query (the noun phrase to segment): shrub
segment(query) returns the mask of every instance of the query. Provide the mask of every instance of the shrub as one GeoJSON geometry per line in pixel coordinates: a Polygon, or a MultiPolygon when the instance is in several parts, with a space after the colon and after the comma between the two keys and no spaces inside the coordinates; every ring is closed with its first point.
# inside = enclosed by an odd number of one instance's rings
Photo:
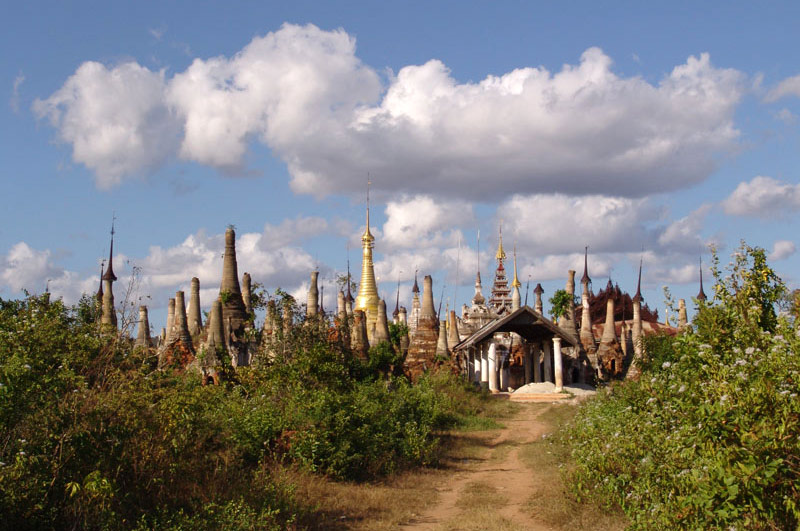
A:
{"type": "Polygon", "coordinates": [[[642,376],[638,382],[623,382],[608,389],[581,410],[574,425],[561,435],[568,438],[576,465],[568,477],[576,493],[620,504],[637,529],[714,528],[794,529],[800,520],[800,399],[800,337],[790,322],[776,317],[773,306],[783,293],[783,285],[765,263],[763,250],[743,246],[723,278],[715,263],[715,299],[709,304],[701,303],[692,328],[674,339],[662,335],[648,338],[642,376]]]}

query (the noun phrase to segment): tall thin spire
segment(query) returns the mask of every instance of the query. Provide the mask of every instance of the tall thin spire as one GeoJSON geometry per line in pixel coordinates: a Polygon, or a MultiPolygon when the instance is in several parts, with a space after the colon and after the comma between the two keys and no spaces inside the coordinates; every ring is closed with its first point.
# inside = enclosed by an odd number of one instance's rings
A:
{"type": "Polygon", "coordinates": [[[588,246],[585,246],[585,251],[584,270],[583,275],[581,279],[582,284],[587,284],[591,282],[591,280],[588,274],[588,246]]]}
{"type": "Polygon", "coordinates": [[[399,313],[399,300],[400,280],[400,276],[398,272],[397,288],[396,295],[396,306],[393,312],[393,317],[395,321],[398,319],[399,313]]]}
{"type": "Polygon", "coordinates": [[[640,256],[640,262],[638,276],[637,286],[637,290],[635,295],[633,299],[634,302],[641,302],[643,298],[641,292],[641,286],[642,266],[643,260],[640,256]]]}
{"type": "Polygon", "coordinates": [[[480,230],[478,227],[477,232],[477,267],[478,279],[480,276],[480,230]]]}
{"type": "Polygon", "coordinates": [[[704,294],[703,283],[702,258],[702,257],[700,257],[700,289],[696,299],[702,301],[706,301],[707,297],[705,293],[704,294]]]}
{"type": "Polygon", "coordinates": [[[96,296],[97,301],[101,304],[102,304],[103,296],[103,288],[104,266],[104,261],[105,260],[101,261],[100,282],[99,288],[97,293],[96,296]]]}
{"type": "Polygon", "coordinates": [[[513,250],[514,264],[514,277],[512,282],[512,286],[516,288],[517,288],[521,287],[521,283],[518,279],[517,270],[517,264],[516,247],[515,245],[513,250]]]}
{"type": "Polygon", "coordinates": [[[102,280],[108,280],[112,282],[118,280],[113,271],[113,249],[115,229],[115,221],[116,217],[113,215],[112,219],[110,247],[108,263],[109,265],[102,277],[102,280]]]}
{"type": "Polygon", "coordinates": [[[354,301],[351,290],[351,275],[350,271],[349,248],[349,243],[348,246],[347,270],[347,286],[345,302],[348,304],[352,305],[353,300],[354,301]]]}
{"type": "Polygon", "coordinates": [[[366,226],[362,239],[362,272],[358,295],[356,299],[356,305],[355,309],[364,311],[367,319],[367,330],[371,331],[371,325],[376,322],[377,316],[379,299],[378,295],[373,262],[373,256],[374,238],[370,231],[369,218],[369,187],[372,181],[368,180],[367,185],[366,226]]]}
{"type": "Polygon", "coordinates": [[[503,248],[502,241],[502,221],[499,227],[499,240],[498,249],[496,255],[496,259],[501,262],[506,259],[506,255],[503,248]]]}

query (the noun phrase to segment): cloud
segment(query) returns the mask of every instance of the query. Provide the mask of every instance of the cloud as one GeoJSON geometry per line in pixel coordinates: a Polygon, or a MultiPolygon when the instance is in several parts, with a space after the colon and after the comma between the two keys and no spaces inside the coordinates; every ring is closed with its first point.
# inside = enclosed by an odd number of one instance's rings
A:
{"type": "Polygon", "coordinates": [[[9,105],[11,109],[14,113],[19,113],[19,106],[20,96],[19,92],[22,84],[25,80],[25,76],[20,72],[15,78],[13,84],[12,95],[9,100],[9,105]]]}
{"type": "Polygon", "coordinates": [[[786,183],[766,176],[758,176],[747,182],[741,182],[731,194],[731,195],[722,202],[724,212],[731,215],[769,218],[791,213],[800,208],[800,185],[786,183]]]}
{"type": "Polygon", "coordinates": [[[240,170],[249,140],[255,137],[280,153],[291,169],[297,169],[308,148],[321,149],[317,156],[328,165],[347,155],[335,151],[346,147],[330,139],[319,142],[331,133],[341,135],[356,106],[372,101],[380,94],[378,75],[355,58],[355,41],[342,30],[327,32],[313,26],[298,26],[286,24],[279,31],[255,38],[232,58],[218,57],[207,60],[196,59],[186,71],[175,75],[170,83],[167,98],[184,122],[184,135],[179,154],[184,158],[230,171],[240,170]]]}
{"type": "MultiPolygon", "coordinates": [[[[520,281],[524,283],[530,275],[532,287],[538,282],[563,279],[566,283],[568,270],[576,270],[578,279],[582,276],[584,261],[584,253],[572,253],[561,255],[550,255],[533,258],[531,262],[527,263],[519,269],[520,281]]],[[[588,261],[588,272],[595,286],[605,286],[605,282],[612,270],[612,261],[608,255],[600,255],[592,253],[588,261]]]]}
{"type": "Polygon", "coordinates": [[[25,242],[18,242],[9,251],[5,258],[0,271],[0,277],[4,284],[17,291],[26,289],[32,292],[43,292],[47,279],[60,276],[63,271],[56,267],[51,260],[51,255],[49,251],[39,251],[32,248],[25,242]]]}
{"type": "Polygon", "coordinates": [[[304,240],[310,238],[323,235],[329,230],[329,224],[324,218],[318,217],[309,217],[299,216],[294,219],[285,219],[279,225],[265,224],[262,237],[258,240],[261,248],[267,250],[274,250],[282,248],[292,243],[296,243],[304,240]]]}
{"type": "Polygon", "coordinates": [[[786,108],[782,108],[773,115],[782,122],[787,125],[794,125],[797,121],[797,116],[788,109],[786,108]]]}
{"type": "Polygon", "coordinates": [[[783,80],[776,86],[768,92],[764,99],[765,102],[771,103],[788,96],[793,96],[800,97],[800,74],[783,80]]]}
{"type": "Polygon", "coordinates": [[[157,41],[161,41],[163,37],[167,31],[167,25],[163,24],[157,27],[148,29],[148,33],[157,41]]]}
{"type": "Polygon", "coordinates": [[[180,124],[164,100],[164,71],[154,72],[133,62],[126,63],[110,68],[96,62],[87,62],[82,64],[60,89],[46,99],[34,100],[33,109],[38,118],[47,118],[58,131],[59,140],[72,145],[74,161],[84,164],[95,173],[96,184],[101,188],[107,188],[121,183],[124,177],[144,174],[158,167],[174,154],[178,144],[180,124]]]}
{"type": "Polygon", "coordinates": [[[506,234],[506,247],[516,241],[519,249],[529,249],[532,255],[566,254],[582,250],[584,246],[589,245],[593,253],[614,251],[637,250],[651,238],[642,223],[655,217],[654,208],[648,200],[595,195],[574,197],[561,194],[534,194],[529,196],[515,195],[498,207],[497,216],[502,218],[506,234]]]}
{"type": "MultiPolygon", "coordinates": [[[[224,245],[224,234],[209,235],[202,230],[189,236],[181,243],[172,247],[164,248],[157,246],[151,247],[147,256],[138,263],[142,268],[142,285],[140,291],[150,294],[156,307],[162,307],[177,289],[188,290],[191,277],[198,277],[201,285],[201,301],[204,307],[209,305],[218,292],[221,280],[224,245]]],[[[263,233],[238,233],[236,252],[239,275],[249,271],[253,280],[271,288],[278,287],[293,288],[301,283],[315,266],[314,260],[310,254],[296,245],[297,240],[285,239],[279,247],[270,240],[270,224],[263,233]]],[[[293,223],[289,220],[280,225],[293,223]]]]}
{"type": "Polygon", "coordinates": [[[712,204],[703,204],[688,215],[669,224],[658,237],[657,242],[662,250],[674,252],[678,251],[688,254],[698,254],[704,251],[708,247],[708,242],[701,237],[701,233],[704,226],[705,219],[712,208],[712,204]]]}
{"type": "Polygon", "coordinates": [[[786,240],[776,240],[773,245],[773,249],[771,253],[769,253],[768,258],[771,261],[778,261],[783,260],[793,255],[797,251],[794,242],[786,240]]]}
{"type": "Polygon", "coordinates": [[[383,226],[383,242],[387,249],[398,248],[425,248],[437,246],[457,244],[460,233],[451,229],[475,221],[472,204],[462,201],[447,201],[437,200],[428,195],[416,195],[414,196],[404,196],[388,202],[385,209],[387,220],[383,226]]]}
{"type": "Polygon", "coordinates": [[[62,296],[70,303],[76,303],[83,292],[91,292],[92,286],[97,289],[97,276],[82,279],[77,273],[68,271],[54,263],[51,252],[47,250],[38,250],[31,247],[25,242],[18,242],[10,248],[5,257],[0,258],[0,287],[15,294],[25,289],[31,293],[41,293],[48,290],[58,296],[62,296]]]}
{"type": "Polygon", "coordinates": [[[377,189],[484,201],[502,198],[508,189],[519,193],[614,194],[634,197],[677,189],[702,180],[713,170],[715,154],[733,148],[739,136],[732,119],[744,90],[744,75],[735,70],[714,68],[707,54],[689,58],[654,85],[638,77],[620,77],[611,70],[612,60],[598,48],[586,49],[579,62],[552,73],[543,68],[521,68],[474,83],[459,83],[440,60],[406,66],[382,83],[379,75],[355,55],[355,39],[342,30],[325,31],[313,26],[283,25],[279,30],[254,39],[234,56],[199,59],[168,79],[133,62],[110,69],[96,63],[84,63],[59,91],[34,105],[38,115],[49,117],[62,140],[73,145],[73,158],[95,171],[100,185],[107,186],[162,165],[174,155],[231,173],[243,172],[252,140],[260,141],[287,164],[294,191],[319,196],[362,189],[364,171],[370,171],[377,189]]]}

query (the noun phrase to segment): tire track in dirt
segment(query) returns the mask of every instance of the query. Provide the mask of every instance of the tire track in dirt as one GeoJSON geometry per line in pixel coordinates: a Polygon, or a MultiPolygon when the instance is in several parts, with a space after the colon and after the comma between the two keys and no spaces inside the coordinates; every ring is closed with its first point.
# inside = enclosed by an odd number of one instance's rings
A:
{"type": "Polygon", "coordinates": [[[537,485],[546,484],[554,479],[547,477],[547,473],[527,467],[519,455],[520,450],[527,444],[540,439],[550,428],[539,418],[547,413],[552,406],[543,407],[533,404],[522,404],[514,418],[504,420],[504,427],[493,435],[486,445],[488,449],[486,457],[458,468],[437,490],[440,494],[436,503],[401,528],[407,530],[435,530],[461,528],[456,521],[466,516],[470,509],[458,503],[465,497],[469,488],[478,485],[506,501],[491,510],[504,529],[546,530],[551,528],[537,524],[532,520],[528,504],[529,498],[537,485]]]}

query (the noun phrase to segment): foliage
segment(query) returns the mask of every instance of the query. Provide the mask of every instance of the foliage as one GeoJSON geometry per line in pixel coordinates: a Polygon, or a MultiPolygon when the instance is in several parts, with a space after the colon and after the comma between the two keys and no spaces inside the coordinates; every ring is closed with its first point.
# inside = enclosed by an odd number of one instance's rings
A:
{"type": "Polygon", "coordinates": [[[351,276],[346,273],[338,274],[337,273],[335,281],[338,289],[342,291],[346,294],[347,293],[348,281],[349,281],[351,293],[353,294],[358,293],[357,285],[352,276],[351,276]]]}
{"type": "Polygon", "coordinates": [[[553,295],[549,300],[551,307],[551,313],[553,320],[557,320],[558,318],[567,314],[571,303],[575,303],[573,299],[567,291],[563,289],[560,289],[555,291],[553,295]]]}
{"type": "Polygon", "coordinates": [[[714,258],[714,300],[709,304],[701,303],[691,328],[677,337],[657,336],[647,339],[641,380],[614,385],[582,409],[572,427],[561,436],[568,437],[576,467],[568,474],[574,490],[580,495],[620,504],[637,529],[740,529],[795,529],[800,521],[800,363],[800,337],[790,322],[776,316],[774,306],[783,294],[783,285],[766,263],[763,250],[742,245],[723,277],[714,258]]]}
{"type": "MultiPolygon", "coordinates": [[[[152,365],[153,354],[98,326],[96,308],[88,298],[72,309],[46,295],[15,301],[0,301],[0,515],[0,528],[186,529],[211,527],[241,529],[286,528],[303,510],[290,485],[280,477],[281,464],[298,466],[339,479],[368,479],[411,467],[436,463],[439,453],[439,432],[477,413],[476,394],[448,375],[430,375],[414,385],[386,370],[399,361],[390,343],[374,347],[367,360],[359,360],[344,346],[329,339],[325,327],[306,324],[290,328],[273,355],[257,367],[240,368],[220,386],[203,386],[195,374],[172,370],[156,371],[152,365]]],[[[291,318],[298,306],[288,295],[278,292],[291,318]]]]}
{"type": "Polygon", "coordinates": [[[389,330],[391,343],[395,348],[400,348],[401,344],[401,338],[409,335],[409,328],[406,324],[400,323],[395,323],[393,322],[388,324],[389,330]]]}

